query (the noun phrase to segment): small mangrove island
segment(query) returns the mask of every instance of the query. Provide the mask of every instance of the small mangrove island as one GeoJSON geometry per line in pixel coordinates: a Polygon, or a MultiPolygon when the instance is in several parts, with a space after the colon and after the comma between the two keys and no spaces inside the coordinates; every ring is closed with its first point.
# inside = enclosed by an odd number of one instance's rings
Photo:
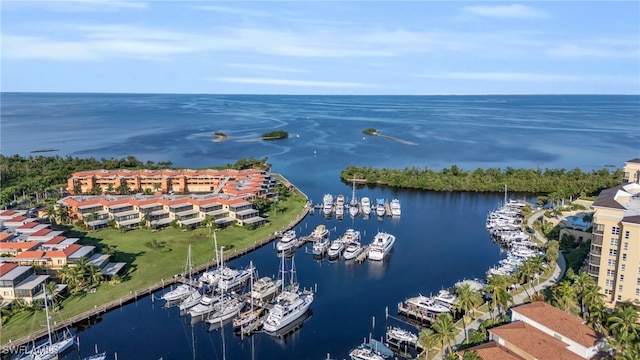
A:
{"type": "Polygon", "coordinates": [[[379,134],[375,128],[368,128],[362,131],[365,134],[369,135],[373,135],[375,136],[379,134]]]}
{"type": "Polygon", "coordinates": [[[275,140],[284,139],[288,138],[289,135],[287,131],[281,130],[278,130],[269,132],[263,134],[261,138],[264,140],[275,140]]]}
{"type": "Polygon", "coordinates": [[[213,140],[214,142],[218,142],[226,140],[228,137],[225,133],[221,132],[215,132],[213,136],[213,140]]]}

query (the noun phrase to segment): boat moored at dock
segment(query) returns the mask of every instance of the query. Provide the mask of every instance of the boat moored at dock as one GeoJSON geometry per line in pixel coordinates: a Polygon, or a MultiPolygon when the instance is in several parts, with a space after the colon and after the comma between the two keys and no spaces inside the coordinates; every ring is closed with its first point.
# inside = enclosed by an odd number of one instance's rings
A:
{"type": "Polygon", "coordinates": [[[385,200],[381,198],[377,198],[376,201],[376,213],[378,217],[382,217],[386,214],[385,201],[385,200]]]}
{"type": "Polygon", "coordinates": [[[369,254],[368,256],[370,260],[379,261],[383,260],[389,253],[392,249],[395,242],[395,236],[391,234],[384,232],[378,232],[375,236],[372,242],[369,247],[369,254]]]}
{"type": "Polygon", "coordinates": [[[297,238],[295,230],[288,230],[283,234],[281,239],[276,243],[276,249],[278,252],[287,251],[292,249],[299,245],[299,239],[297,238]]]}

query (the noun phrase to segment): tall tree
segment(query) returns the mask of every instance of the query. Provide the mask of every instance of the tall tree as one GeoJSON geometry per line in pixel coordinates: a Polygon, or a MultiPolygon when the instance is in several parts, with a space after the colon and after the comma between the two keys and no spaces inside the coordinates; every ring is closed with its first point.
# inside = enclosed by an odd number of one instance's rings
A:
{"type": "Polygon", "coordinates": [[[455,300],[454,305],[457,309],[464,312],[462,319],[463,323],[463,327],[465,335],[465,339],[467,339],[467,333],[465,317],[469,316],[469,312],[473,311],[482,304],[482,297],[480,293],[472,289],[471,289],[470,285],[465,283],[460,286],[456,287],[456,293],[457,295],[455,300]]]}
{"type": "Polygon", "coordinates": [[[449,313],[442,313],[437,316],[435,320],[432,324],[432,328],[434,332],[431,336],[442,351],[446,348],[448,351],[448,353],[452,353],[451,341],[455,340],[455,334],[456,336],[455,328],[452,317],[449,313]]]}

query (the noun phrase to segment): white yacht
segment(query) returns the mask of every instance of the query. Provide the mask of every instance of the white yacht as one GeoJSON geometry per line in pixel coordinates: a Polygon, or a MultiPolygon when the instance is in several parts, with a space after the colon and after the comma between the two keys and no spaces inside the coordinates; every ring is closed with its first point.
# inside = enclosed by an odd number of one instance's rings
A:
{"type": "Polygon", "coordinates": [[[387,331],[387,337],[397,339],[401,343],[417,344],[418,339],[418,335],[407,330],[397,327],[390,327],[387,331]]]}
{"type": "Polygon", "coordinates": [[[276,246],[276,250],[279,252],[290,250],[294,248],[299,244],[299,240],[296,236],[295,230],[288,230],[283,234],[281,239],[277,242],[276,246]]]}
{"type": "Polygon", "coordinates": [[[400,203],[399,199],[396,198],[391,201],[390,206],[392,216],[400,216],[401,214],[401,210],[400,203]]]}
{"type": "Polygon", "coordinates": [[[351,351],[349,354],[351,360],[384,360],[384,357],[378,354],[377,354],[371,349],[367,347],[363,346],[359,346],[351,351]]]}
{"type": "Polygon", "coordinates": [[[345,232],[340,239],[345,245],[347,245],[352,242],[360,242],[361,240],[361,236],[360,231],[355,230],[351,228],[350,228],[345,231],[345,232]]]}
{"type": "Polygon", "coordinates": [[[382,232],[378,232],[375,236],[372,243],[370,244],[368,257],[370,260],[374,260],[379,261],[384,259],[393,247],[395,240],[395,236],[388,233],[382,232]]]}
{"type": "Polygon", "coordinates": [[[316,240],[313,245],[312,252],[313,256],[322,256],[327,252],[331,242],[328,238],[324,238],[320,240],[316,240]]]}
{"type": "Polygon", "coordinates": [[[324,224],[319,224],[310,235],[311,239],[315,241],[326,238],[328,237],[329,231],[324,224]]]}
{"type": "Polygon", "coordinates": [[[182,300],[192,294],[196,289],[190,285],[186,284],[179,284],[177,287],[170,291],[163,294],[161,298],[168,302],[173,302],[182,300]]]}
{"type": "Polygon", "coordinates": [[[333,196],[330,194],[325,194],[323,197],[323,213],[326,215],[330,215],[333,211],[333,196]]]}
{"type": "Polygon", "coordinates": [[[335,212],[337,217],[338,216],[343,216],[344,212],[344,206],[345,198],[343,194],[339,194],[336,199],[335,212]]]}
{"type": "Polygon", "coordinates": [[[354,259],[360,255],[363,251],[365,249],[361,246],[360,242],[354,241],[353,242],[349,242],[346,247],[343,254],[343,258],[346,260],[350,260],[354,259]]]}
{"type": "Polygon", "coordinates": [[[258,302],[264,302],[269,300],[275,296],[278,292],[282,284],[282,280],[280,279],[275,280],[269,277],[262,277],[257,280],[253,283],[252,288],[250,295],[250,298],[258,302]]]}
{"type": "Polygon", "coordinates": [[[200,288],[196,291],[192,292],[187,298],[183,299],[179,305],[180,311],[185,311],[198,304],[202,298],[206,293],[211,293],[214,291],[210,286],[206,285],[200,288]]]}
{"type": "Polygon", "coordinates": [[[450,312],[452,309],[437,302],[432,298],[421,295],[419,296],[410,298],[405,301],[405,304],[409,307],[420,312],[427,314],[427,313],[436,314],[450,312]]]}
{"type": "Polygon", "coordinates": [[[344,243],[341,239],[337,239],[333,241],[332,241],[330,246],[327,251],[327,256],[331,259],[335,259],[339,258],[344,250],[344,243]]]}
{"type": "Polygon", "coordinates": [[[376,201],[376,213],[379,217],[383,217],[386,213],[385,204],[385,200],[380,198],[377,198],[376,201]]]}
{"type": "Polygon", "coordinates": [[[220,298],[218,295],[208,294],[202,296],[199,303],[189,309],[189,314],[192,320],[192,321],[196,321],[205,319],[211,312],[215,311],[215,305],[219,302],[220,298]]]}
{"type": "Polygon", "coordinates": [[[237,270],[229,268],[225,268],[229,271],[223,271],[220,279],[218,283],[218,289],[223,292],[228,291],[243,285],[248,281],[252,273],[256,269],[252,268],[237,270]]]}
{"type": "Polygon", "coordinates": [[[244,302],[240,301],[239,299],[235,298],[226,297],[215,305],[215,309],[208,317],[206,321],[207,323],[214,324],[222,323],[238,315],[244,306],[244,302]]]}
{"type": "Polygon", "coordinates": [[[362,197],[361,200],[361,210],[364,215],[369,215],[371,212],[371,202],[369,197],[362,197]]]}
{"type": "Polygon", "coordinates": [[[269,312],[263,324],[264,331],[274,333],[300,317],[308,310],[314,298],[314,294],[312,292],[308,291],[300,293],[298,292],[284,291],[276,297],[276,302],[272,309],[269,312]]]}
{"type": "Polygon", "coordinates": [[[439,303],[450,308],[453,308],[456,299],[456,295],[452,294],[447,290],[444,289],[439,291],[438,295],[434,296],[434,300],[439,303]]]}

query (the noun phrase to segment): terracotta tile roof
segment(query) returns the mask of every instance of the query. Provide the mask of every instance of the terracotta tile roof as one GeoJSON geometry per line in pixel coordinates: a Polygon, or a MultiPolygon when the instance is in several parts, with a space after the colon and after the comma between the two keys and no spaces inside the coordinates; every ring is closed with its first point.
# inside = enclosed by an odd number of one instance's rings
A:
{"type": "Polygon", "coordinates": [[[588,348],[597,344],[601,338],[598,333],[584,324],[581,318],[572,315],[542,301],[539,301],[512,308],[512,312],[516,312],[523,315],[552,330],[565,337],[569,338],[578,343],[588,348]]]}
{"type": "Polygon", "coordinates": [[[17,213],[17,211],[11,210],[5,210],[1,212],[0,211],[0,216],[10,216],[17,213]]]}
{"type": "Polygon", "coordinates": [[[14,235],[10,233],[0,233],[0,242],[1,242],[5,241],[14,237],[14,235]]]}
{"type": "Polygon", "coordinates": [[[66,258],[68,257],[75,252],[79,250],[83,246],[76,244],[72,244],[62,250],[54,250],[47,252],[46,257],[49,258],[66,258]]]}
{"type": "Polygon", "coordinates": [[[12,218],[5,221],[5,223],[14,222],[21,222],[27,219],[27,217],[23,216],[18,216],[13,218],[12,218]]]}
{"type": "Polygon", "coordinates": [[[33,222],[31,222],[26,223],[22,225],[17,229],[29,229],[37,226],[41,224],[36,221],[31,221],[33,222]]]}
{"type": "Polygon", "coordinates": [[[4,262],[6,263],[0,263],[0,276],[1,276],[7,273],[18,266],[17,264],[12,263],[8,263],[4,262]]]}
{"type": "Polygon", "coordinates": [[[503,346],[499,345],[496,341],[493,341],[476,346],[472,347],[463,351],[459,352],[460,356],[467,352],[476,351],[479,356],[483,359],[490,360],[524,360],[524,358],[516,354],[503,346]]]}
{"type": "Polygon", "coordinates": [[[0,250],[10,250],[17,249],[26,250],[30,250],[38,246],[40,243],[36,241],[21,241],[17,242],[0,242],[0,250]]]}
{"type": "Polygon", "coordinates": [[[519,349],[538,360],[584,360],[583,358],[572,352],[567,349],[568,345],[561,341],[521,321],[517,321],[488,330],[490,333],[504,341],[504,346],[508,348],[514,348],[519,349]]]}
{"type": "Polygon", "coordinates": [[[48,234],[53,230],[46,228],[45,229],[41,229],[37,231],[30,235],[32,237],[44,236],[48,234]]]}
{"type": "Polygon", "coordinates": [[[44,244],[48,245],[52,245],[59,244],[65,240],[66,239],[68,239],[64,236],[54,236],[53,238],[45,242],[44,244]]]}
{"type": "Polygon", "coordinates": [[[39,250],[35,250],[33,251],[25,251],[19,254],[14,257],[16,259],[40,259],[45,258],[45,251],[39,250]]]}

